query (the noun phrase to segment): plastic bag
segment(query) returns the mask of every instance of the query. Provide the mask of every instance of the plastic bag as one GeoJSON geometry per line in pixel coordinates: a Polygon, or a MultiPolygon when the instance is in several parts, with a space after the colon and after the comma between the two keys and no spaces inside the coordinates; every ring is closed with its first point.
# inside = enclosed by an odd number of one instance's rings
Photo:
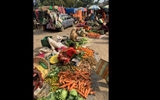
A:
{"type": "Polygon", "coordinates": [[[54,49],[55,51],[55,47],[56,48],[67,47],[60,42],[57,42],[50,38],[48,38],[48,41],[53,51],[54,49]]]}
{"type": "MultiPolygon", "coordinates": [[[[60,48],[60,47],[57,42],[50,38],[48,38],[48,41],[51,47],[56,48],[60,48]]],[[[53,48],[53,50],[54,50],[54,49],[53,48]]]]}
{"type": "Polygon", "coordinates": [[[61,36],[57,36],[57,42],[61,42],[63,38],[61,36]]]}
{"type": "Polygon", "coordinates": [[[52,53],[52,50],[47,47],[42,47],[44,48],[39,49],[39,52],[40,54],[45,53],[52,53]]]}

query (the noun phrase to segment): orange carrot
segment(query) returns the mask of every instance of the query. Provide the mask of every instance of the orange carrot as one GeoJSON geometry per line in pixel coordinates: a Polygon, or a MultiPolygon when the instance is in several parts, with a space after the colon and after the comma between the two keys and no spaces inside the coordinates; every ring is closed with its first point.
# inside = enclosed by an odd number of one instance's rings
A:
{"type": "Polygon", "coordinates": [[[80,75],[84,78],[88,80],[89,78],[84,75],[80,73],[80,75]]]}
{"type": "Polygon", "coordinates": [[[70,90],[72,90],[76,83],[74,82],[70,88],[70,90]]]}
{"type": "Polygon", "coordinates": [[[89,93],[91,94],[91,95],[96,93],[97,92],[93,91],[89,93]]]}
{"type": "Polygon", "coordinates": [[[56,86],[61,84],[57,83],[53,85],[55,85],[56,86]]]}
{"type": "Polygon", "coordinates": [[[89,94],[91,89],[89,88],[85,96],[89,96],[87,95],[89,94]]]}
{"type": "Polygon", "coordinates": [[[79,80],[79,90],[80,88],[80,84],[81,84],[79,80]]]}
{"type": "Polygon", "coordinates": [[[86,98],[86,97],[82,92],[77,89],[75,89],[82,97],[86,98]]]}
{"type": "Polygon", "coordinates": [[[86,94],[88,90],[86,88],[85,91],[84,95],[86,95],[86,94]]]}
{"type": "Polygon", "coordinates": [[[72,80],[70,83],[66,84],[63,85],[58,88],[63,88],[73,83],[72,80]]]}
{"type": "Polygon", "coordinates": [[[60,76],[59,81],[60,84],[61,82],[62,76],[60,76]]]}

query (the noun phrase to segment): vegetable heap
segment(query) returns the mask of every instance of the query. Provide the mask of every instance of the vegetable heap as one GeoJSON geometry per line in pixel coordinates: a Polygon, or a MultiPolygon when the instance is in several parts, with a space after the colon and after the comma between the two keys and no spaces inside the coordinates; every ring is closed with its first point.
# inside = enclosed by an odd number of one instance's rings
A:
{"type": "Polygon", "coordinates": [[[95,58],[93,57],[89,57],[82,59],[81,62],[78,67],[79,68],[84,71],[90,73],[92,72],[90,71],[94,70],[93,67],[94,66],[96,66],[97,62],[95,58]]]}
{"type": "Polygon", "coordinates": [[[72,89],[68,94],[68,91],[64,89],[59,89],[54,92],[51,92],[48,97],[45,98],[45,97],[37,99],[40,100],[85,100],[79,95],[78,94],[76,91],[77,90],[72,89]]]}
{"type": "Polygon", "coordinates": [[[80,70],[76,68],[75,67],[75,71],[73,72],[69,71],[71,70],[64,71],[66,72],[61,72],[58,74],[59,80],[60,85],[59,88],[63,88],[69,90],[67,91],[72,91],[70,90],[75,89],[82,97],[87,98],[87,97],[89,94],[93,94],[95,93],[91,87],[91,82],[90,73],[85,72],[80,70]]]}
{"type": "Polygon", "coordinates": [[[92,57],[94,55],[94,51],[88,48],[79,47],[78,49],[77,47],[77,50],[85,52],[84,53],[83,57],[82,55],[83,58],[92,57]]]}
{"type": "Polygon", "coordinates": [[[45,79],[45,82],[49,84],[51,86],[50,91],[53,92],[57,90],[58,88],[58,84],[59,86],[58,81],[58,76],[57,76],[60,70],[59,68],[55,66],[50,66],[52,67],[51,71],[45,79]]]}
{"type": "Polygon", "coordinates": [[[100,38],[100,34],[98,33],[89,32],[87,36],[91,38],[100,38]]]}
{"type": "Polygon", "coordinates": [[[85,38],[83,38],[79,41],[75,42],[71,40],[67,40],[65,44],[69,47],[71,47],[71,44],[75,44],[76,45],[76,49],[77,48],[82,45],[87,43],[88,40],[85,38]]]}

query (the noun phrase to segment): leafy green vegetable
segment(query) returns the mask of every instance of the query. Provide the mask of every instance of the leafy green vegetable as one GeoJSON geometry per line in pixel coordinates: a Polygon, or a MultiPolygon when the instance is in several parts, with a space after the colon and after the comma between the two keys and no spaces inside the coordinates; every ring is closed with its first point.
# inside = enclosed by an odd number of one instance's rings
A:
{"type": "Polygon", "coordinates": [[[62,91],[62,89],[59,89],[54,93],[58,94],[56,93],[61,93],[62,91]]]}
{"type": "Polygon", "coordinates": [[[54,71],[58,73],[60,72],[58,71],[60,71],[58,67],[56,67],[54,71]]]}
{"type": "Polygon", "coordinates": [[[60,96],[62,100],[66,100],[67,94],[68,96],[68,91],[63,89],[60,95],[60,96]]]}
{"type": "Polygon", "coordinates": [[[70,96],[66,99],[69,100],[74,100],[76,98],[74,96],[68,95],[70,96]]]}
{"type": "Polygon", "coordinates": [[[75,96],[79,95],[78,94],[76,90],[74,89],[73,88],[70,92],[70,95],[75,96]]]}
{"type": "MultiPolygon", "coordinates": [[[[51,77],[57,76],[60,71],[59,67],[54,66],[56,67],[52,70],[54,71],[51,71],[48,75],[48,77],[53,78],[51,77]]],[[[52,67],[53,67],[53,66],[52,65],[52,67]]]]}
{"type": "Polygon", "coordinates": [[[50,100],[56,100],[55,95],[55,93],[51,93],[51,97],[50,100]]]}
{"type": "Polygon", "coordinates": [[[53,65],[51,65],[51,69],[54,69],[58,66],[53,65]]]}
{"type": "Polygon", "coordinates": [[[85,100],[81,97],[77,97],[79,98],[76,100],[85,100]]]}

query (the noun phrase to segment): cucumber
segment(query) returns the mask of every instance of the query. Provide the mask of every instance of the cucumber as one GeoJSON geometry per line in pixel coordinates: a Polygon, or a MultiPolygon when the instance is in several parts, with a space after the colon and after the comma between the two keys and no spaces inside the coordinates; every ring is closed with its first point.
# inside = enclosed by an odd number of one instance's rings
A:
{"type": "Polygon", "coordinates": [[[48,69],[48,67],[44,64],[41,62],[39,63],[44,69],[48,69]]]}

